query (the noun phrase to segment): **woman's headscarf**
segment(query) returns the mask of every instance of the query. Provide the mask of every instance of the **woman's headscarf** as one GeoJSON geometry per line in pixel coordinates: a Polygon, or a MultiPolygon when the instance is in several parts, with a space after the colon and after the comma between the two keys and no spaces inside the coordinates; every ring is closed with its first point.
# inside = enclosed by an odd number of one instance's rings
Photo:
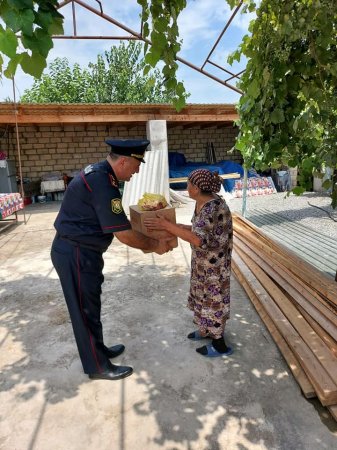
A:
{"type": "Polygon", "coordinates": [[[201,191],[208,192],[216,193],[220,191],[222,183],[222,181],[217,172],[212,172],[206,169],[198,169],[191,172],[188,179],[192,184],[198,187],[201,191]]]}

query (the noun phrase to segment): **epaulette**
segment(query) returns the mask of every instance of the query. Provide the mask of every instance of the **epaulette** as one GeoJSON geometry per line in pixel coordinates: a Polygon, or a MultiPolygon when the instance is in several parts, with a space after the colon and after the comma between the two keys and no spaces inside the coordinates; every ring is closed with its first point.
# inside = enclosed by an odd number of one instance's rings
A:
{"type": "Polygon", "coordinates": [[[94,168],[92,164],[84,168],[84,174],[87,175],[93,172],[94,170],[94,168]]]}

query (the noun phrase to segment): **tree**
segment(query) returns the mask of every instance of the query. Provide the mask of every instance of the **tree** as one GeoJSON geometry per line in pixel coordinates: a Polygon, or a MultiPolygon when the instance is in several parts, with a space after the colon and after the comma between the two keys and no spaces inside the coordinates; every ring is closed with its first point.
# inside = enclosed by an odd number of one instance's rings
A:
{"type": "MultiPolygon", "coordinates": [[[[334,176],[330,184],[332,188],[332,206],[337,207],[337,108],[336,104],[337,66],[337,0],[295,0],[291,1],[269,0],[260,0],[258,7],[254,0],[244,0],[243,13],[256,11],[256,20],[252,21],[249,28],[250,34],[245,36],[239,48],[229,59],[230,64],[244,56],[248,59],[247,67],[238,86],[244,93],[238,105],[240,132],[236,147],[242,152],[247,168],[253,164],[258,168],[274,164],[283,164],[299,167],[302,186],[293,191],[299,194],[310,187],[307,175],[327,164],[334,169],[334,176]]],[[[146,57],[148,64],[155,64],[161,58],[169,62],[169,56],[174,59],[180,48],[176,23],[177,16],[186,6],[186,0],[165,1],[161,2],[154,0],[137,0],[143,6],[143,19],[148,26],[150,16],[152,21],[151,39],[153,44],[146,57]],[[168,42],[165,46],[165,37],[168,42]]],[[[176,74],[176,65],[165,66],[173,78],[176,74]]],[[[238,0],[226,0],[232,9],[238,4],[238,0]]]]}
{"type": "Polygon", "coordinates": [[[33,86],[29,89],[26,89],[21,97],[20,101],[28,103],[79,103],[86,102],[88,103],[92,101],[90,75],[88,71],[81,68],[78,64],[74,64],[72,69],[67,58],[57,58],[49,65],[49,73],[43,74],[40,79],[35,79],[33,86]]]}
{"type": "MultiPolygon", "coordinates": [[[[249,26],[250,35],[245,36],[239,48],[231,57],[229,61],[238,60],[244,55],[248,58],[248,64],[239,84],[243,94],[238,105],[240,131],[236,146],[242,153],[247,167],[254,163],[257,168],[276,163],[282,163],[293,167],[298,166],[302,177],[302,187],[295,189],[295,193],[300,193],[309,188],[307,175],[327,164],[335,170],[335,175],[330,185],[332,189],[332,206],[337,207],[337,180],[336,176],[337,162],[337,108],[336,104],[337,84],[337,0],[294,0],[290,2],[275,0],[262,0],[257,9],[253,0],[246,0],[246,9],[256,10],[256,18],[249,26]]],[[[228,0],[232,7],[237,3],[233,0],[228,0]]]]}
{"type": "Polygon", "coordinates": [[[25,73],[36,77],[40,77],[46,65],[46,59],[50,50],[53,46],[51,35],[63,34],[63,17],[56,9],[58,3],[57,0],[0,0],[0,16],[5,25],[5,29],[0,23],[0,76],[3,72],[7,78],[11,78],[15,75],[18,64],[25,73]],[[5,59],[10,60],[4,70],[5,59]],[[26,51],[19,51],[23,47],[26,51]],[[16,35],[20,32],[20,36],[16,35]]]}
{"type": "Polygon", "coordinates": [[[165,90],[164,83],[164,78],[158,69],[152,70],[148,70],[144,75],[144,71],[146,64],[144,58],[141,58],[142,48],[142,43],[131,41],[127,45],[122,43],[117,47],[111,47],[110,51],[98,56],[96,63],[90,63],[89,65],[95,96],[97,102],[134,103],[157,103],[172,102],[173,92],[165,90]]]}
{"type": "MultiPolygon", "coordinates": [[[[332,205],[337,207],[337,152],[336,148],[337,120],[336,93],[337,79],[337,0],[260,0],[258,7],[254,0],[244,0],[244,11],[256,11],[257,18],[249,26],[250,34],[244,37],[241,45],[228,61],[232,62],[244,56],[248,59],[247,69],[243,75],[239,87],[245,92],[238,105],[240,133],[236,146],[243,154],[246,166],[254,163],[256,167],[278,163],[284,163],[290,166],[298,165],[302,174],[328,165],[334,169],[334,177],[332,181],[332,205]]],[[[171,93],[174,104],[179,111],[184,105],[187,98],[183,83],[177,81],[177,66],[176,57],[181,47],[177,19],[180,13],[186,6],[186,0],[136,0],[142,6],[143,34],[145,41],[145,75],[161,61],[165,62],[162,71],[165,90],[171,93]]],[[[1,53],[9,56],[10,62],[5,72],[6,76],[13,74],[20,59],[22,68],[33,71],[32,57],[17,55],[16,31],[20,31],[28,38],[22,42],[33,51],[42,47],[38,57],[34,56],[41,64],[50,46],[50,37],[53,26],[61,27],[62,19],[54,14],[56,0],[0,0],[0,15],[5,16],[6,30],[0,27],[0,69],[3,62],[1,53]],[[48,9],[45,22],[41,19],[44,6],[48,9]],[[34,39],[29,39],[29,33],[33,34],[34,39]],[[40,35],[45,35],[45,44],[40,35]]],[[[233,8],[238,4],[238,0],[225,0],[233,8]]]]}
{"type": "Polygon", "coordinates": [[[153,70],[146,75],[142,75],[145,63],[141,57],[142,45],[138,42],[131,41],[127,44],[123,43],[117,47],[112,47],[102,55],[98,55],[96,63],[89,63],[88,68],[83,69],[76,63],[72,69],[67,58],[57,58],[50,64],[49,73],[42,75],[41,79],[35,80],[33,87],[26,90],[21,98],[22,102],[55,103],[53,102],[76,103],[158,103],[171,102],[172,98],[163,89],[163,78],[158,69],[153,70]]]}
{"type": "MultiPolygon", "coordinates": [[[[53,46],[51,35],[63,33],[63,17],[57,10],[58,0],[0,0],[0,16],[5,23],[5,28],[0,25],[0,77],[2,73],[8,78],[12,78],[15,74],[19,64],[24,72],[39,79],[46,65],[46,59],[50,50],[53,46]],[[20,52],[20,42],[27,51],[20,52]],[[9,60],[8,65],[4,68],[5,57],[9,60]],[[16,35],[20,32],[21,36],[16,35]]],[[[144,74],[149,73],[151,69],[155,67],[160,60],[165,63],[162,70],[163,78],[163,87],[167,95],[179,110],[185,105],[187,95],[182,82],[178,82],[176,78],[177,69],[176,56],[182,44],[178,41],[178,32],[177,19],[181,11],[186,5],[186,0],[137,0],[142,7],[142,19],[144,23],[143,35],[147,42],[145,49],[145,61],[144,74]],[[152,29],[151,34],[149,23],[150,17],[152,21],[152,29]],[[148,36],[152,41],[152,46],[149,45],[148,36]]]]}
{"type": "Polygon", "coordinates": [[[177,55],[181,48],[181,42],[179,39],[179,31],[177,21],[179,14],[186,6],[186,0],[136,0],[142,7],[143,35],[144,39],[150,37],[150,41],[152,45],[146,44],[145,49],[145,61],[147,64],[145,72],[156,66],[159,61],[163,61],[164,65],[162,72],[164,76],[164,83],[166,91],[172,94],[173,103],[178,111],[182,109],[186,102],[187,94],[182,82],[177,81],[177,75],[178,65],[176,61],[177,55]],[[150,30],[150,21],[152,22],[151,31],[150,30]]]}

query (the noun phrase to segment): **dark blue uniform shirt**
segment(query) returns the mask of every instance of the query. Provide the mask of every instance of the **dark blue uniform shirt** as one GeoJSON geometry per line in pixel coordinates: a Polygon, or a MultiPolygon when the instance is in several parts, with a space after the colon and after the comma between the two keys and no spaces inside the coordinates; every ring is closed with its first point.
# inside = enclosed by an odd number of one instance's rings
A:
{"type": "Polygon", "coordinates": [[[54,225],[60,237],[76,244],[102,252],[106,251],[112,241],[114,232],[131,229],[131,225],[124,212],[121,201],[121,195],[118,186],[118,182],[114,173],[110,165],[106,160],[87,167],[69,183],[58,215],[54,225]]]}

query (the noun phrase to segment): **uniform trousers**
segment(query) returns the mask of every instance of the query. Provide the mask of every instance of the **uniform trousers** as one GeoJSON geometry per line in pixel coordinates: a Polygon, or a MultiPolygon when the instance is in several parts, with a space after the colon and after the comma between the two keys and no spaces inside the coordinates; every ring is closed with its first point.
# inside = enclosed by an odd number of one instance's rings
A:
{"type": "Polygon", "coordinates": [[[104,261],[101,253],[75,244],[65,240],[56,235],[52,245],[51,254],[51,259],[60,279],[62,288],[69,312],[78,349],[84,372],[88,374],[99,373],[109,370],[113,367],[106,354],[108,348],[104,345],[103,338],[103,332],[101,320],[101,287],[104,280],[103,272],[104,261]]]}

